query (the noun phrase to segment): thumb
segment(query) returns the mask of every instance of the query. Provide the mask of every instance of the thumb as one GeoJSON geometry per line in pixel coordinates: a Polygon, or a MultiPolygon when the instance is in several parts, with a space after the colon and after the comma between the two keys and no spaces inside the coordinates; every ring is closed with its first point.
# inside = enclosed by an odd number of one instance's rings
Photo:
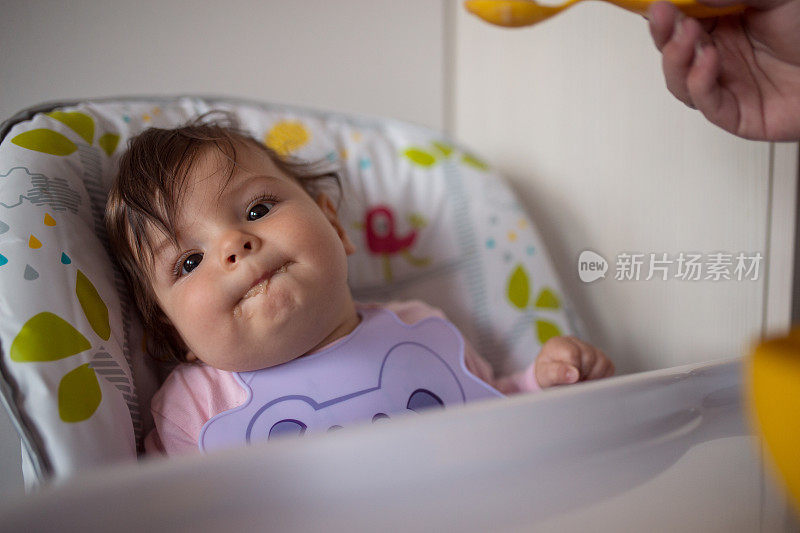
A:
{"type": "Polygon", "coordinates": [[[536,377],[537,381],[542,388],[565,384],[569,384],[577,382],[580,376],[579,371],[575,366],[564,362],[556,361],[550,361],[541,363],[536,365],[536,377]]]}

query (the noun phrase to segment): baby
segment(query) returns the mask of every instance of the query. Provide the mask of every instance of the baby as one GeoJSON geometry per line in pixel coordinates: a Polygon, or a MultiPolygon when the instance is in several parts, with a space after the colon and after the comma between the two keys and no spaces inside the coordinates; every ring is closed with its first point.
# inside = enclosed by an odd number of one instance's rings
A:
{"type": "MultiPolygon", "coordinates": [[[[517,374],[497,378],[490,367],[445,319],[442,312],[418,301],[365,305],[354,302],[347,281],[347,257],[356,250],[337,217],[337,207],[321,185],[327,179],[340,186],[338,176],[311,164],[281,156],[230,124],[201,119],[173,130],[150,128],[130,141],[107,204],[106,221],[110,241],[125,272],[148,335],[148,350],[161,361],[177,363],[150,404],[156,427],[145,440],[146,451],[174,454],[198,449],[209,422],[250,402],[249,386],[256,375],[272,376],[273,388],[281,386],[289,369],[303,370],[318,362],[351,365],[357,358],[344,349],[358,346],[367,323],[389,325],[386,337],[412,335],[414,324],[434,331],[432,339],[456,336],[456,351],[465,375],[444,374],[462,394],[477,382],[487,390],[510,394],[613,375],[614,365],[600,350],[571,336],[548,339],[534,363],[517,374]]],[[[421,346],[429,362],[445,369],[436,350],[413,338],[403,345],[421,346]]],[[[377,413],[385,417],[415,409],[411,399],[394,413],[377,413]]],[[[308,426],[292,417],[287,420],[302,434],[308,426]]],[[[422,403],[448,403],[431,392],[422,403]]],[[[425,380],[434,372],[426,367],[415,371],[425,380]]],[[[380,329],[372,342],[386,342],[380,329]]],[[[414,377],[414,365],[404,370],[414,377]]]]}

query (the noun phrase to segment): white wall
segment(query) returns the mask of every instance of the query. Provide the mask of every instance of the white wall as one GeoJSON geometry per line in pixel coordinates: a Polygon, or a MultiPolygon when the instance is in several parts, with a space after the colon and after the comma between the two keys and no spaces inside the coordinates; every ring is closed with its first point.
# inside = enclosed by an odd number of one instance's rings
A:
{"type": "MultiPolygon", "coordinates": [[[[443,126],[443,26],[443,2],[426,0],[352,0],[344,3],[326,0],[192,1],[49,1],[5,0],[0,18],[0,121],[24,108],[47,101],[100,96],[146,94],[217,94],[312,106],[318,108],[390,116],[437,128],[443,126]]],[[[19,442],[5,412],[0,415],[0,498],[5,492],[22,491],[19,442]]]]}
{"type": "Polygon", "coordinates": [[[5,0],[0,21],[0,117],[6,117],[26,106],[56,99],[143,94],[222,94],[346,111],[393,116],[438,128],[442,123],[442,3],[425,0],[355,0],[334,3],[326,0],[194,1],[43,1],[5,0]]]}

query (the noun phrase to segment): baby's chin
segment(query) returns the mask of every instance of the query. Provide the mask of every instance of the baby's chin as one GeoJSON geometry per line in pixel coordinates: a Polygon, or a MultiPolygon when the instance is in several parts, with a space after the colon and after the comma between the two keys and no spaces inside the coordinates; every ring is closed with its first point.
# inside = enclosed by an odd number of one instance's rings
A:
{"type": "Polygon", "coordinates": [[[264,353],[250,357],[241,357],[234,360],[216,361],[206,362],[211,366],[220,370],[231,372],[249,372],[277,366],[295,359],[299,356],[284,355],[280,357],[265,356],[264,353]]]}
{"type": "Polygon", "coordinates": [[[251,343],[237,343],[215,350],[204,359],[200,357],[205,363],[220,370],[232,372],[250,372],[280,365],[301,357],[310,351],[314,347],[308,345],[308,341],[298,339],[294,342],[286,342],[290,340],[286,338],[280,344],[270,339],[278,338],[278,335],[265,335],[251,343]],[[236,354],[235,356],[223,357],[214,357],[214,354],[236,354]]]}

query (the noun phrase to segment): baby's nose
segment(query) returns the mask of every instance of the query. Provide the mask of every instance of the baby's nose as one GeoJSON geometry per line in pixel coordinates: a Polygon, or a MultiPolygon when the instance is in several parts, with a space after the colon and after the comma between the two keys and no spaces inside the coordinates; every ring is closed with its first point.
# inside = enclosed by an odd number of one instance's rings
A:
{"type": "Polygon", "coordinates": [[[255,236],[239,232],[232,232],[225,236],[221,252],[221,261],[224,266],[231,268],[236,266],[241,262],[243,258],[257,250],[259,246],[259,240],[255,236]]]}
{"type": "MultiPolygon", "coordinates": [[[[252,245],[249,241],[245,241],[238,255],[238,260],[248,251],[252,250],[252,245]]],[[[237,263],[237,253],[232,253],[225,258],[228,263],[237,263]]]]}

